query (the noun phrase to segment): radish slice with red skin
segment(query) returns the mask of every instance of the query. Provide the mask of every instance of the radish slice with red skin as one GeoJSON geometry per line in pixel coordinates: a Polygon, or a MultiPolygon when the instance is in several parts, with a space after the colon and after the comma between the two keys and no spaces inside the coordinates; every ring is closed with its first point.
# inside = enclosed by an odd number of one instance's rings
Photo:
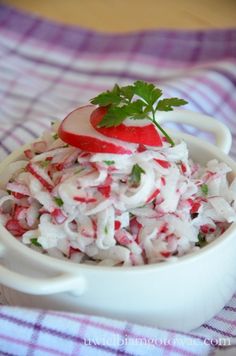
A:
{"type": "Polygon", "coordinates": [[[90,122],[90,117],[95,107],[91,105],[80,107],[70,113],[62,122],[59,127],[58,132],[59,137],[65,142],[84,151],[100,153],[130,154],[136,151],[137,145],[122,142],[122,141],[106,137],[95,130],[92,126],[90,122]]]}
{"type": "Polygon", "coordinates": [[[5,226],[7,230],[11,232],[15,237],[19,237],[23,235],[26,231],[20,224],[19,221],[13,218],[8,220],[5,226]]]}
{"type": "Polygon", "coordinates": [[[90,121],[95,130],[104,135],[113,138],[128,142],[146,145],[151,146],[162,146],[162,140],[156,128],[153,123],[151,123],[149,119],[137,120],[131,120],[127,119],[121,124],[115,127],[98,127],[98,125],[101,121],[107,112],[107,107],[99,107],[92,112],[90,119],[90,121]]]}
{"type": "Polygon", "coordinates": [[[33,163],[28,163],[28,164],[25,169],[25,170],[33,175],[42,185],[45,188],[50,192],[53,190],[53,183],[50,178],[45,172],[44,170],[35,164],[33,163]]]}

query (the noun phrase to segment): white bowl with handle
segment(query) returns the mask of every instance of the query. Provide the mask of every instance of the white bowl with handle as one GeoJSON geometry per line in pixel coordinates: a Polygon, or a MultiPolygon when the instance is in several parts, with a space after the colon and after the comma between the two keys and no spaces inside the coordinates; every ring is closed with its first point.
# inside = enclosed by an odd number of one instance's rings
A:
{"type": "MultiPolygon", "coordinates": [[[[0,225],[0,282],[3,286],[4,294],[9,304],[30,307],[53,309],[105,316],[164,328],[168,328],[182,331],[189,331],[199,326],[214,316],[229,301],[236,289],[236,224],[232,224],[227,231],[214,241],[199,251],[181,257],[176,262],[130,267],[113,267],[78,264],[68,261],[60,260],[37,252],[24,245],[9,233],[4,227],[0,225]]],[[[236,176],[236,163],[227,155],[231,146],[231,135],[227,127],[213,118],[201,114],[180,110],[174,112],[162,113],[158,115],[159,122],[169,121],[185,123],[213,133],[216,140],[216,146],[192,136],[178,132],[170,133],[175,137],[184,139],[187,143],[192,159],[203,164],[214,158],[224,162],[232,168],[232,176],[236,176]]],[[[26,147],[10,155],[0,164],[0,176],[9,163],[16,160],[26,147]]]]}

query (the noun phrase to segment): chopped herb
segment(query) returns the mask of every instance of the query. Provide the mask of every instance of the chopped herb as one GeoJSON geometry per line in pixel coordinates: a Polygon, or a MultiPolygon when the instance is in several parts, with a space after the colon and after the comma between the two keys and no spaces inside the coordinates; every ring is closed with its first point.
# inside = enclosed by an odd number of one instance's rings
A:
{"type": "Polygon", "coordinates": [[[55,121],[52,121],[50,123],[52,127],[55,123],[55,121]]]}
{"type": "Polygon", "coordinates": [[[208,185],[206,184],[202,184],[201,186],[201,190],[204,195],[207,195],[208,193],[208,185]]]}
{"type": "Polygon", "coordinates": [[[60,197],[54,197],[54,200],[56,204],[60,207],[63,206],[64,202],[63,201],[60,197]]]}
{"type": "Polygon", "coordinates": [[[44,160],[46,161],[40,161],[40,166],[43,168],[49,167],[47,166],[51,163],[50,162],[49,160],[44,160]]]}
{"type": "Polygon", "coordinates": [[[105,226],[104,231],[105,234],[108,234],[108,228],[109,227],[105,226]]]}
{"type": "Polygon", "coordinates": [[[38,242],[37,238],[34,238],[30,239],[31,244],[37,247],[42,247],[40,243],[38,242]]]}
{"type": "Polygon", "coordinates": [[[167,98],[160,100],[162,94],[162,90],[154,86],[153,84],[138,80],[132,85],[121,87],[116,84],[112,90],[101,93],[95,98],[91,99],[91,103],[97,105],[108,108],[107,112],[99,124],[99,127],[114,127],[119,125],[127,118],[138,120],[147,118],[161,131],[171,145],[174,146],[174,142],[166,132],[159,124],[156,120],[156,113],[159,111],[171,111],[175,107],[181,106],[187,104],[187,101],[177,98],[167,98]]]}
{"type": "Polygon", "coordinates": [[[55,133],[51,136],[56,140],[59,138],[58,133],[55,133]]]}
{"type": "Polygon", "coordinates": [[[203,247],[207,244],[206,237],[204,234],[200,233],[198,235],[198,241],[195,245],[199,247],[203,247]]]}
{"type": "Polygon", "coordinates": [[[78,174],[84,170],[86,168],[78,168],[80,169],[76,170],[74,174],[78,174]]]}
{"type": "Polygon", "coordinates": [[[135,187],[139,185],[141,180],[141,175],[146,173],[145,172],[138,164],[135,164],[132,168],[130,179],[130,181],[131,185],[135,187]]]}
{"type": "Polygon", "coordinates": [[[112,160],[105,160],[104,163],[109,166],[114,164],[116,162],[112,160]]]}
{"type": "Polygon", "coordinates": [[[9,195],[11,195],[12,192],[11,191],[7,189],[8,190],[6,190],[9,195]]]}

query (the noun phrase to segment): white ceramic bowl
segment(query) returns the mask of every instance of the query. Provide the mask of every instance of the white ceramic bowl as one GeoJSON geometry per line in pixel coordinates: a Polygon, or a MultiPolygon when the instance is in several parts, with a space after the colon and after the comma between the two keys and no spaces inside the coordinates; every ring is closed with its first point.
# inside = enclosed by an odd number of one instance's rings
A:
{"type": "MultiPolygon", "coordinates": [[[[32,250],[18,241],[4,227],[0,226],[0,247],[1,254],[0,281],[4,286],[4,293],[9,303],[15,305],[61,310],[106,316],[159,327],[187,331],[196,328],[214,316],[231,298],[236,288],[236,224],[233,224],[222,236],[198,252],[184,256],[176,262],[132,267],[109,267],[82,265],[56,259],[32,250]]],[[[203,164],[214,157],[228,164],[236,175],[236,165],[227,155],[231,145],[231,135],[226,127],[212,118],[199,114],[183,111],[175,111],[159,115],[159,121],[176,121],[186,123],[214,133],[216,138],[217,147],[192,136],[175,132],[174,137],[182,137],[188,144],[191,156],[195,160],[203,164]]],[[[10,162],[16,160],[22,151],[18,151],[9,156],[0,166],[0,174],[10,162]]]]}

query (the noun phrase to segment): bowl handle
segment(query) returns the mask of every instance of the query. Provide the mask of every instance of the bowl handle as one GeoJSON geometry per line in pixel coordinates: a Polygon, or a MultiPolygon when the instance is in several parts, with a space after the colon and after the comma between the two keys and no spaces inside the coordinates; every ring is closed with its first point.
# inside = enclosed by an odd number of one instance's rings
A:
{"type": "Polygon", "coordinates": [[[45,295],[58,293],[65,292],[70,292],[77,295],[82,295],[85,290],[85,278],[81,277],[68,273],[61,273],[61,275],[55,277],[41,278],[35,277],[25,276],[21,274],[10,270],[4,266],[0,265],[0,283],[8,287],[21,292],[33,295],[45,295]]]}
{"type": "MultiPolygon", "coordinates": [[[[82,295],[88,286],[84,277],[75,273],[71,273],[66,271],[62,271],[59,267],[54,267],[51,271],[56,273],[56,276],[48,277],[44,278],[27,276],[22,272],[13,271],[0,263],[0,283],[8,287],[24,293],[39,295],[46,295],[64,292],[70,292],[76,295],[82,295]]],[[[0,258],[14,258],[16,257],[22,260],[26,263],[30,262],[32,267],[41,266],[45,267],[42,262],[37,260],[32,252],[35,252],[18,242],[0,223],[0,258]],[[19,245],[17,248],[15,244],[19,245]]]]}
{"type": "Polygon", "coordinates": [[[227,126],[221,122],[209,116],[198,113],[185,110],[174,110],[174,115],[172,111],[168,112],[158,112],[156,120],[157,119],[158,123],[171,122],[186,124],[197,128],[203,131],[206,131],[214,134],[216,142],[215,145],[225,153],[228,154],[230,150],[232,143],[232,136],[227,126]]]}

